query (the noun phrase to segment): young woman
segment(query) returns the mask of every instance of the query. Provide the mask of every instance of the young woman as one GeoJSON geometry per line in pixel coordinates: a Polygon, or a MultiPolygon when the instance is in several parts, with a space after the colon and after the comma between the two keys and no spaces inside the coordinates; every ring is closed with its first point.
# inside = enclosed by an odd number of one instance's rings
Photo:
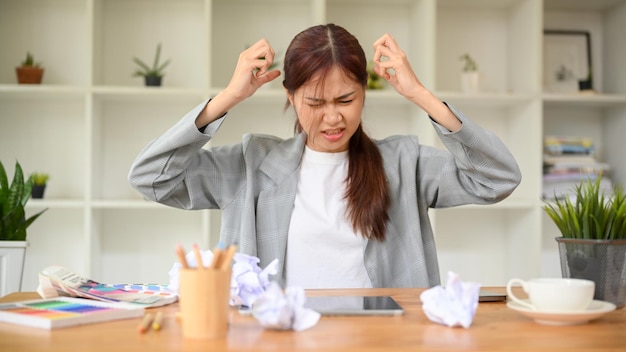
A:
{"type": "Polygon", "coordinates": [[[434,240],[427,209],[472,203],[481,204],[495,203],[507,197],[519,184],[521,176],[516,162],[503,143],[494,135],[478,126],[456,109],[443,103],[424,87],[414,73],[405,54],[390,35],[384,35],[374,43],[375,72],[384,78],[401,95],[427,112],[435,129],[448,150],[444,151],[419,144],[416,136],[394,136],[381,140],[373,140],[364,133],[361,122],[367,83],[367,59],[357,39],[340,26],[329,24],[311,27],[295,36],[285,54],[283,84],[290,106],[297,116],[295,137],[286,140],[253,134],[244,136],[242,143],[231,146],[216,146],[206,150],[202,148],[218,131],[229,109],[252,95],[262,85],[277,78],[281,72],[268,69],[274,58],[274,51],[266,40],[259,41],[241,53],[232,77],[227,87],[213,98],[197,106],[162,136],[150,143],[139,155],[130,170],[129,181],[145,197],[170,206],[187,209],[222,209],[221,241],[225,244],[238,243],[241,252],[259,257],[262,266],[279,258],[279,283],[307,288],[386,287],[427,287],[439,284],[439,271],[434,240]]]}

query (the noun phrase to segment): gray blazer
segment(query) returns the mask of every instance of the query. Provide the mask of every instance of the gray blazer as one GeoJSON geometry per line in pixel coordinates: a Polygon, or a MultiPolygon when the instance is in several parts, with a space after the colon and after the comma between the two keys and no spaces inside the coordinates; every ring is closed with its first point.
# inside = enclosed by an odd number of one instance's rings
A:
{"type": "MultiPolygon", "coordinates": [[[[286,140],[271,136],[246,134],[241,144],[202,148],[215,134],[226,117],[214,121],[201,132],[195,127],[195,119],[207,103],[206,100],[187,114],[165,134],[151,142],[138,156],[132,166],[129,175],[129,183],[147,198],[173,207],[185,209],[222,209],[221,240],[224,244],[238,243],[241,252],[259,257],[262,268],[275,258],[279,259],[279,282],[284,285],[286,274],[285,262],[288,230],[295,197],[299,167],[306,139],[302,134],[286,140]]],[[[393,136],[376,142],[382,155],[391,198],[390,217],[385,241],[370,240],[365,248],[364,261],[366,269],[374,287],[429,287],[439,284],[439,270],[434,238],[427,209],[455,206],[465,204],[486,204],[498,202],[511,194],[521,180],[521,174],[516,161],[498,137],[476,125],[459,111],[449,106],[463,124],[462,130],[452,133],[433,122],[434,127],[448,151],[420,145],[416,136],[393,136]]]]}

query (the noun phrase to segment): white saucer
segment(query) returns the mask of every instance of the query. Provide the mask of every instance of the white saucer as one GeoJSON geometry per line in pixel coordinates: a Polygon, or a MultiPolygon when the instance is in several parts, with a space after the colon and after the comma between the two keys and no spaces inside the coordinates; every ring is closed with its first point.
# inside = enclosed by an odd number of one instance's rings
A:
{"type": "Polygon", "coordinates": [[[565,312],[545,311],[541,311],[533,310],[513,301],[507,302],[507,307],[533,319],[536,323],[547,325],[573,325],[586,323],[616,309],[616,306],[612,303],[598,300],[594,300],[586,310],[582,311],[565,312]]]}

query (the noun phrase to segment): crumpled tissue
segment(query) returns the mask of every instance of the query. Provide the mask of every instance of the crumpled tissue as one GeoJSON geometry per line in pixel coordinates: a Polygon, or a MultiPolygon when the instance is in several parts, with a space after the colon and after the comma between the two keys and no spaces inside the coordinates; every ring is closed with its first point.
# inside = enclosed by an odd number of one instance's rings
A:
{"type": "MultiPolygon", "coordinates": [[[[269,275],[273,275],[277,274],[278,262],[277,258],[263,269],[259,267],[260,258],[237,252],[234,256],[234,262],[232,270],[230,296],[230,304],[234,306],[243,305],[251,307],[256,298],[263,293],[270,284],[269,275]]],[[[179,287],[179,270],[183,267],[179,262],[175,262],[169,272],[169,280],[168,289],[174,292],[178,293],[179,287]]],[[[213,257],[213,253],[209,250],[201,251],[202,265],[208,267],[212,261],[213,257]]],[[[186,260],[189,267],[193,268],[197,267],[194,251],[191,251],[186,254],[186,260]]]]}
{"type": "Polygon", "coordinates": [[[465,328],[470,328],[479,300],[480,284],[471,282],[463,282],[457,274],[452,272],[448,272],[446,287],[436,286],[422,292],[420,296],[422,303],[422,307],[424,312],[431,321],[451,327],[461,326],[465,328]]]}
{"type": "Polygon", "coordinates": [[[234,257],[234,264],[232,269],[231,288],[231,305],[243,305],[251,308],[253,304],[258,297],[265,292],[270,285],[269,275],[276,275],[278,268],[278,259],[275,259],[271,262],[262,270],[259,265],[260,259],[256,257],[237,252],[234,257]]]}
{"type": "Polygon", "coordinates": [[[317,324],[321,316],[319,312],[304,307],[306,298],[304,289],[299,287],[288,287],[283,291],[279,285],[275,282],[271,282],[265,291],[256,300],[252,306],[252,315],[260,324],[263,328],[278,330],[290,330],[301,331],[309,328],[317,324]]]}

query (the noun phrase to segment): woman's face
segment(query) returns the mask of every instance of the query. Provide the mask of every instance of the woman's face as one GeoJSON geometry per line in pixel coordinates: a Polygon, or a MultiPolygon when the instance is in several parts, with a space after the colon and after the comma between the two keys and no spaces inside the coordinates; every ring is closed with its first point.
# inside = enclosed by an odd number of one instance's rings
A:
{"type": "Polygon", "coordinates": [[[324,152],[339,152],[348,150],[349,141],[361,122],[365,91],[363,86],[345,74],[338,67],[332,67],[322,83],[315,77],[294,91],[293,95],[288,95],[291,104],[294,108],[300,124],[307,135],[307,146],[315,151],[324,152]]]}

